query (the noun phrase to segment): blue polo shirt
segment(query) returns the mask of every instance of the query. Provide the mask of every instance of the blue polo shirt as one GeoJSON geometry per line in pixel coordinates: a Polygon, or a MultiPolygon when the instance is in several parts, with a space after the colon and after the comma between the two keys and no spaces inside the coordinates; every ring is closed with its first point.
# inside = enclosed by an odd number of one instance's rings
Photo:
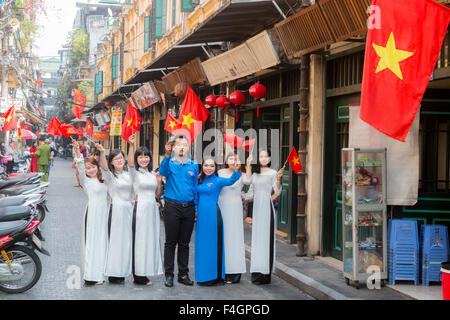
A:
{"type": "Polygon", "coordinates": [[[198,164],[190,159],[186,159],[184,163],[180,163],[175,157],[170,159],[164,156],[160,166],[159,173],[166,178],[164,197],[170,200],[180,203],[185,203],[193,201],[197,204],[197,194],[196,190],[198,183],[199,169],[198,164]]]}

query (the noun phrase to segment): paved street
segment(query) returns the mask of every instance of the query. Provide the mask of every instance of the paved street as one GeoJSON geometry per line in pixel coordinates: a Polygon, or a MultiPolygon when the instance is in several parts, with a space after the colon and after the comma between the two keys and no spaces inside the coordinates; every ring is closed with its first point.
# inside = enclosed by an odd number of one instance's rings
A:
{"type": "MultiPolygon", "coordinates": [[[[125,285],[111,285],[107,283],[101,286],[91,287],[84,287],[82,281],[77,275],[77,271],[80,264],[80,253],[82,216],[86,201],[82,189],[74,187],[75,181],[74,171],[71,167],[71,162],[62,160],[58,158],[55,162],[55,166],[51,168],[47,204],[50,210],[41,228],[43,234],[46,239],[44,246],[53,255],[49,257],[39,254],[43,265],[41,278],[37,285],[26,293],[15,295],[0,294],[0,299],[81,299],[85,300],[104,299],[134,299],[138,300],[153,299],[195,300],[210,299],[231,300],[271,299],[304,300],[310,298],[289,284],[277,277],[273,276],[272,284],[267,286],[256,286],[250,283],[250,273],[245,274],[240,284],[212,287],[202,287],[195,285],[191,287],[187,287],[175,282],[174,288],[165,288],[163,276],[152,279],[154,285],[147,287],[135,286],[131,277],[127,278],[125,285]],[[81,287],[77,289],[77,282],[81,282],[81,287]],[[74,279],[79,281],[70,281],[74,279]]],[[[193,240],[191,244],[190,273],[192,279],[194,278],[193,253],[193,240]]],[[[164,235],[163,226],[160,234],[164,235]]],[[[162,238],[160,243],[164,243],[162,238]]]]}

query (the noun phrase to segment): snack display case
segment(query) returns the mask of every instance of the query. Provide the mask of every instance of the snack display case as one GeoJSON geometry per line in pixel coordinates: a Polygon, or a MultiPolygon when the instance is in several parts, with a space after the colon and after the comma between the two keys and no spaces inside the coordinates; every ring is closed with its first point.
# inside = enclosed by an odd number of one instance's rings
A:
{"type": "Polygon", "coordinates": [[[384,281],[387,277],[387,240],[386,207],[386,149],[370,149],[344,148],[342,152],[342,203],[344,276],[348,285],[352,284],[358,287],[360,282],[366,282],[372,272],[380,271],[380,280],[384,281]]]}

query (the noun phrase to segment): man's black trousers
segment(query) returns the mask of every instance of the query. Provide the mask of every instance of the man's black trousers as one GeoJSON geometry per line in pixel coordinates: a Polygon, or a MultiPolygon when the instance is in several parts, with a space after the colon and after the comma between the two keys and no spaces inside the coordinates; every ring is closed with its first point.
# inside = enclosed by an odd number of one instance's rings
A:
{"type": "Polygon", "coordinates": [[[164,267],[166,276],[169,275],[174,275],[174,267],[175,249],[178,244],[177,254],[178,270],[178,276],[181,277],[188,274],[189,250],[189,245],[195,220],[195,207],[194,203],[186,206],[166,199],[164,209],[165,238],[164,257],[164,267]]]}

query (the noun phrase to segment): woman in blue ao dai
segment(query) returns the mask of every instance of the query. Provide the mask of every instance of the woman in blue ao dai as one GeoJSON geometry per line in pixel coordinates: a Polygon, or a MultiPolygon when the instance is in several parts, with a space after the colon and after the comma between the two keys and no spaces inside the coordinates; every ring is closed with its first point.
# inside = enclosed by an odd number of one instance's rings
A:
{"type": "Polygon", "coordinates": [[[235,170],[230,178],[222,178],[217,176],[217,166],[213,159],[206,159],[202,165],[202,171],[199,177],[199,183],[197,187],[197,201],[196,205],[197,213],[197,219],[195,233],[195,279],[199,285],[214,285],[219,283],[223,283],[225,275],[225,264],[223,226],[222,216],[218,204],[219,195],[223,187],[232,185],[239,180],[241,173],[235,170]]]}

